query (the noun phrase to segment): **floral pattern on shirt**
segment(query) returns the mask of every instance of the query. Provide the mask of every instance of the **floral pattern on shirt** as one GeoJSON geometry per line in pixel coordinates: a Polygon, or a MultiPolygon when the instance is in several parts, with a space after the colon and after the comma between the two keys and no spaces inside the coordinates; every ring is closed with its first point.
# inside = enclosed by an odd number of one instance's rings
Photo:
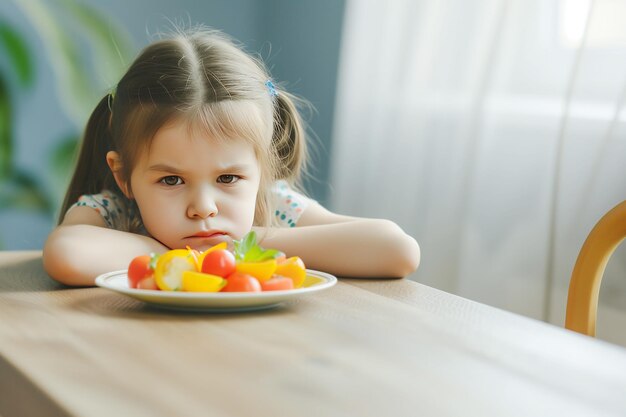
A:
{"type": "Polygon", "coordinates": [[[290,188],[286,181],[278,181],[275,185],[272,190],[274,192],[276,209],[274,215],[278,221],[279,224],[284,227],[295,227],[300,217],[310,200],[303,195],[290,188]]]}
{"type": "Polygon", "coordinates": [[[106,223],[107,227],[118,230],[122,229],[123,218],[127,217],[133,214],[134,210],[131,209],[132,213],[126,208],[124,203],[121,198],[114,193],[108,190],[104,190],[99,194],[87,194],[80,196],[77,202],[69,208],[80,206],[90,207],[96,210],[102,217],[106,223]]]}

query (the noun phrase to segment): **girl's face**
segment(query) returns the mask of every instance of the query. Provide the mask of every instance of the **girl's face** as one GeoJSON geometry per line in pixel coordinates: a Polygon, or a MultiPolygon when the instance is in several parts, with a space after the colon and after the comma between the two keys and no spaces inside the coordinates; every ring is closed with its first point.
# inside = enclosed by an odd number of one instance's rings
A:
{"type": "Polygon", "coordinates": [[[149,151],[143,153],[132,172],[130,182],[133,197],[136,201],[146,230],[156,239],[170,248],[184,248],[188,246],[195,249],[203,250],[222,241],[230,241],[240,238],[251,229],[253,223],[260,180],[260,168],[252,145],[242,140],[228,140],[219,141],[200,133],[192,134],[186,121],[180,120],[158,129],[149,151]]]}

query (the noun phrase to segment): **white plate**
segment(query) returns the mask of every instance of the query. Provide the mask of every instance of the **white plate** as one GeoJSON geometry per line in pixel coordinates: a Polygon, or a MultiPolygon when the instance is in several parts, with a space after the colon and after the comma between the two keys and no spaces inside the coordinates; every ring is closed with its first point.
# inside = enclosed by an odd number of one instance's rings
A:
{"type": "Polygon", "coordinates": [[[213,311],[217,312],[234,311],[246,311],[270,308],[277,306],[282,303],[303,295],[329,288],[336,284],[338,278],[327,273],[307,269],[307,277],[302,288],[278,291],[229,293],[207,293],[149,290],[128,288],[127,270],[115,271],[101,275],[96,278],[96,285],[134,298],[159,307],[180,310],[213,311]]]}

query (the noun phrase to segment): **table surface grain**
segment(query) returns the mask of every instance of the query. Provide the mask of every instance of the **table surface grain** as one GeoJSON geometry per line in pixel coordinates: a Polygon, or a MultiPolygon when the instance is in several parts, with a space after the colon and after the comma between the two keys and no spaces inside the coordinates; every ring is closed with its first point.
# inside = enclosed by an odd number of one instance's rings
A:
{"type": "Polygon", "coordinates": [[[43,270],[39,251],[0,252],[0,415],[95,416],[399,416],[609,416],[626,415],[626,349],[456,296],[407,280],[341,279],[335,287],[302,297],[271,310],[243,313],[198,313],[165,311],[102,288],[68,288],[51,280],[43,270]]]}

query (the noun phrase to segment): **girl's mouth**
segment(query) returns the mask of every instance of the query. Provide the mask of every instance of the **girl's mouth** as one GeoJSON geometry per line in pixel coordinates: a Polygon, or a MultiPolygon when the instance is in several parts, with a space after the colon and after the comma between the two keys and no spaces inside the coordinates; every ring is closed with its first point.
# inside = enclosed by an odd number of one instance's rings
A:
{"type": "Polygon", "coordinates": [[[199,232],[191,236],[187,236],[184,240],[188,241],[191,247],[201,245],[216,245],[225,241],[227,242],[231,240],[226,232],[217,232],[214,231],[210,232],[199,232]]]}
{"type": "Polygon", "coordinates": [[[204,250],[221,243],[226,242],[230,248],[232,245],[232,240],[230,236],[225,232],[200,232],[182,239],[184,240],[183,246],[187,245],[192,248],[200,250],[204,250]]]}
{"type": "Polygon", "coordinates": [[[212,246],[218,244],[225,241],[229,243],[231,239],[227,233],[222,231],[203,231],[187,237],[183,240],[189,242],[190,247],[205,246],[207,245],[212,246]]]}
{"type": "Polygon", "coordinates": [[[190,236],[186,237],[186,239],[209,239],[223,237],[227,236],[227,232],[217,231],[202,231],[190,236]]]}

